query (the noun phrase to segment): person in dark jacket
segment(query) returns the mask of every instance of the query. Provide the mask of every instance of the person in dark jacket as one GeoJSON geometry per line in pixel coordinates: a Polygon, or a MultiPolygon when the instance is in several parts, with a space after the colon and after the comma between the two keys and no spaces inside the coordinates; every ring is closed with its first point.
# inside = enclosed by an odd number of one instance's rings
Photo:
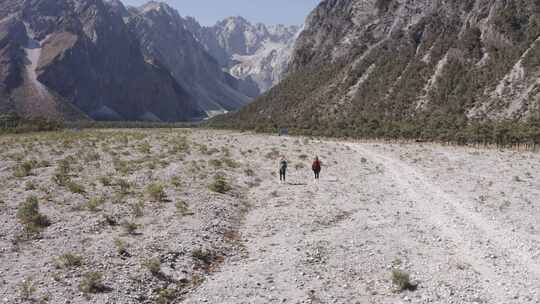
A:
{"type": "Polygon", "coordinates": [[[280,181],[285,182],[286,180],[286,173],[288,165],[288,163],[284,156],[282,158],[279,164],[279,167],[280,181]]]}
{"type": "Polygon", "coordinates": [[[322,164],[318,157],[319,156],[316,156],[313,162],[312,167],[313,173],[314,171],[315,179],[317,180],[319,179],[321,170],[322,164]]]}

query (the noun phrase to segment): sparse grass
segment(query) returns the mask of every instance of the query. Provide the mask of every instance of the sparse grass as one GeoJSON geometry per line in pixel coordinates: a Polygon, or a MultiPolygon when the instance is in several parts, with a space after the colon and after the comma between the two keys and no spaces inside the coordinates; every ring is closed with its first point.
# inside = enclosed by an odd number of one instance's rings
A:
{"type": "Polygon", "coordinates": [[[131,235],[135,235],[137,230],[140,228],[140,225],[134,222],[127,221],[125,222],[124,222],[122,226],[123,226],[127,234],[131,235]]]}
{"type": "Polygon", "coordinates": [[[37,186],[36,185],[33,181],[27,181],[25,184],[25,190],[28,191],[36,190],[37,186]]]}
{"type": "Polygon", "coordinates": [[[128,246],[128,245],[126,242],[119,238],[115,238],[114,240],[114,244],[116,248],[117,253],[121,256],[129,256],[129,254],[127,250],[128,246]]]}
{"type": "Polygon", "coordinates": [[[236,161],[230,158],[226,157],[222,159],[222,162],[228,167],[232,169],[239,168],[240,166],[240,164],[236,161]]]}
{"type": "Polygon", "coordinates": [[[36,161],[26,161],[22,163],[17,165],[14,170],[14,176],[17,178],[21,178],[29,176],[32,174],[32,171],[36,165],[36,161]]]}
{"type": "Polygon", "coordinates": [[[145,206],[144,201],[140,200],[139,201],[131,206],[131,209],[134,217],[140,217],[144,216],[144,208],[145,206]]]}
{"type": "Polygon", "coordinates": [[[216,174],[214,177],[213,182],[209,185],[209,189],[214,192],[224,194],[230,191],[232,188],[229,184],[224,175],[220,174],[216,174]]]}
{"type": "Polygon", "coordinates": [[[87,204],[86,205],[87,210],[93,212],[97,212],[101,209],[98,208],[103,205],[105,202],[105,198],[101,196],[99,197],[94,197],[88,200],[87,204]]]}
{"type": "Polygon", "coordinates": [[[81,266],[83,260],[81,256],[76,254],[70,253],[65,253],[57,258],[54,263],[55,263],[56,268],[60,269],[75,268],[81,266]]]}
{"type": "Polygon", "coordinates": [[[160,274],[161,274],[161,263],[159,259],[157,258],[152,258],[143,262],[143,266],[153,275],[156,276],[160,274]]]}
{"type": "Polygon", "coordinates": [[[177,292],[175,289],[169,288],[165,288],[160,290],[159,289],[157,300],[156,298],[156,303],[159,304],[169,304],[174,302],[174,301],[177,297],[177,292]]]}
{"type": "Polygon", "coordinates": [[[139,145],[139,152],[145,154],[151,154],[151,147],[149,143],[145,141],[139,145]]]}
{"type": "Polygon", "coordinates": [[[393,270],[392,273],[392,283],[398,287],[400,291],[409,290],[415,290],[417,286],[417,284],[412,283],[410,279],[410,275],[406,272],[399,270],[393,270]]]}
{"type": "Polygon", "coordinates": [[[179,176],[173,176],[171,179],[171,185],[178,189],[179,188],[181,188],[182,184],[182,182],[179,176]]]}
{"type": "Polygon", "coordinates": [[[37,197],[33,196],[29,196],[27,200],[20,205],[18,211],[17,216],[22,225],[23,225],[25,234],[29,237],[33,236],[37,236],[44,228],[50,225],[49,219],[44,215],[40,213],[39,208],[39,203],[37,197]]]}
{"type": "Polygon", "coordinates": [[[219,159],[211,159],[209,162],[210,165],[217,169],[222,168],[223,166],[223,161],[219,159]]]}
{"type": "Polygon", "coordinates": [[[122,194],[129,194],[131,190],[132,185],[131,184],[131,183],[124,179],[118,179],[117,181],[117,185],[118,185],[122,194]]]}
{"type": "Polygon", "coordinates": [[[27,278],[20,283],[19,288],[19,293],[21,300],[26,301],[32,301],[35,293],[37,290],[34,284],[31,279],[27,278]]]}
{"type": "Polygon", "coordinates": [[[176,209],[177,213],[183,216],[191,214],[188,204],[184,201],[177,201],[175,204],[176,209]]]}
{"type": "Polygon", "coordinates": [[[192,258],[196,261],[203,264],[207,265],[211,264],[213,257],[212,253],[208,250],[200,249],[196,249],[192,251],[192,258]]]}
{"type": "Polygon", "coordinates": [[[53,176],[52,178],[53,182],[57,184],[59,186],[64,187],[68,185],[70,181],[70,177],[66,174],[61,172],[56,172],[53,176]]]}
{"type": "Polygon", "coordinates": [[[76,194],[85,194],[86,192],[85,188],[82,185],[70,180],[70,181],[67,182],[67,185],[66,185],[69,191],[76,194]]]}
{"type": "Polygon", "coordinates": [[[300,170],[306,168],[306,165],[303,163],[296,163],[294,167],[295,167],[296,170],[300,170]]]}
{"type": "Polygon", "coordinates": [[[84,293],[100,293],[106,291],[107,288],[105,286],[103,282],[103,274],[99,272],[89,272],[84,274],[79,286],[79,290],[84,293]]]}
{"type": "Polygon", "coordinates": [[[107,187],[112,185],[112,179],[110,177],[106,176],[103,176],[99,178],[99,182],[104,186],[107,187]]]}
{"type": "Polygon", "coordinates": [[[149,184],[146,188],[146,191],[150,199],[157,202],[162,202],[166,200],[165,186],[161,183],[151,183],[153,184],[149,184]]]}

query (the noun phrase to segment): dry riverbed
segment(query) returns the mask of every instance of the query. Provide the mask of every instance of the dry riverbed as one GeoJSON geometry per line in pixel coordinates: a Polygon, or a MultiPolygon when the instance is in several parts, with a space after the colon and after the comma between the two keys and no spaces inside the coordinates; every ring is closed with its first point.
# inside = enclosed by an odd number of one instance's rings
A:
{"type": "Polygon", "coordinates": [[[414,144],[357,143],[203,130],[99,130],[0,137],[0,300],[4,303],[24,303],[29,300],[45,303],[497,303],[540,303],[540,158],[538,154],[414,144]],[[280,153],[289,159],[288,182],[280,185],[276,171],[280,153]],[[318,154],[324,163],[320,182],[313,181],[309,163],[318,154]]]}

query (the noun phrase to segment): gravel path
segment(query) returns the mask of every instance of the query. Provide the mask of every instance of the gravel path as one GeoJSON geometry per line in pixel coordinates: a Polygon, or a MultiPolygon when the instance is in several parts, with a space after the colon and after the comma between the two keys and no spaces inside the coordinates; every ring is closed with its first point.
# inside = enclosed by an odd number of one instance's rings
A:
{"type": "MultiPolygon", "coordinates": [[[[329,158],[339,160],[337,164],[325,167],[323,179],[319,182],[313,181],[307,172],[298,174],[284,186],[271,178],[249,193],[248,198],[254,205],[241,231],[249,256],[228,263],[185,302],[188,303],[430,303],[539,303],[540,273],[537,233],[524,233],[519,224],[509,225],[504,220],[519,215],[510,213],[494,216],[483,211],[475,198],[491,190],[486,185],[469,192],[463,184],[475,184],[479,178],[469,175],[482,166],[498,166],[501,161],[506,167],[517,160],[511,152],[481,151],[481,157],[475,157],[475,150],[435,147],[424,148],[413,146],[413,150],[424,150],[417,154],[408,146],[363,144],[348,144],[328,142],[320,145],[339,153],[329,158]],[[391,281],[391,269],[405,270],[420,284],[417,291],[397,292],[391,281]],[[436,161],[431,161],[432,155],[446,155],[436,161]]],[[[490,184],[500,193],[514,189],[516,183],[501,183],[502,175],[492,175],[490,184]]],[[[517,167],[511,174],[526,174],[517,167]]],[[[529,159],[539,159],[532,153],[529,159]]],[[[526,194],[527,185],[520,188],[526,194]]],[[[513,175],[505,175],[510,182],[513,175]]],[[[539,207],[529,205],[534,211],[539,207]]]]}

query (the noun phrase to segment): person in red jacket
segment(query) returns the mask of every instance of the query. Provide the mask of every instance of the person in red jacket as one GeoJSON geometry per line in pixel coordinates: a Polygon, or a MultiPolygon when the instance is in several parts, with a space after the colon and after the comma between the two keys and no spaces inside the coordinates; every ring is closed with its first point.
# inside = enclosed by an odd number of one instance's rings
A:
{"type": "Polygon", "coordinates": [[[320,173],[321,169],[321,162],[318,157],[319,156],[316,156],[314,162],[313,160],[312,169],[313,170],[315,177],[315,179],[318,180],[319,178],[320,173]]]}

